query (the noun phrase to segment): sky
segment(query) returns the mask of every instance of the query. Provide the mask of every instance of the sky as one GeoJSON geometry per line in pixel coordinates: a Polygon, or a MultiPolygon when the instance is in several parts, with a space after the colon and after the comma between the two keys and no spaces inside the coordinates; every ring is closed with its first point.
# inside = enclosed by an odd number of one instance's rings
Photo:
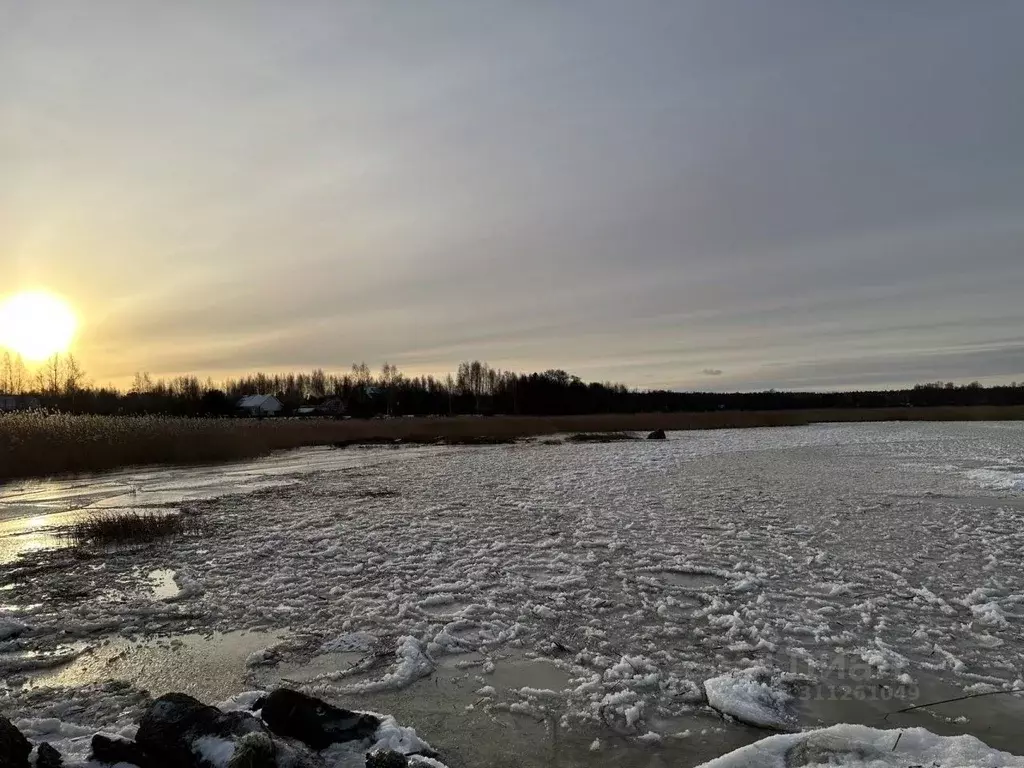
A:
{"type": "Polygon", "coordinates": [[[467,358],[514,370],[566,369],[586,379],[677,389],[821,389],[887,387],[937,380],[1024,381],[1024,3],[1019,0],[713,0],[510,2],[479,0],[232,2],[141,0],[0,2],[0,294],[44,287],[68,298],[83,321],[74,349],[93,382],[127,385],[135,371],[220,377],[250,370],[346,369],[355,361],[396,363],[406,374],[445,373],[467,358]]]}

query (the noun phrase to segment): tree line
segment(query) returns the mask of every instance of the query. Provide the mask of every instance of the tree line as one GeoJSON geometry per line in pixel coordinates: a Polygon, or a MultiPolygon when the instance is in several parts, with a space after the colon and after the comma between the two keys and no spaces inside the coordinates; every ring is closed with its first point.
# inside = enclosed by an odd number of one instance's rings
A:
{"type": "Polygon", "coordinates": [[[332,373],[319,368],[304,373],[255,373],[218,382],[187,375],[164,379],[139,371],[127,390],[89,385],[81,364],[70,354],[53,356],[31,372],[19,358],[5,353],[0,359],[0,394],[26,394],[36,397],[44,407],[79,413],[114,414],[162,414],[184,416],[225,416],[233,414],[239,398],[253,394],[274,394],[284,405],[287,414],[334,398],[351,416],[502,414],[542,415],[731,410],[770,410],[993,405],[1024,405],[1024,382],[986,388],[979,383],[930,382],[905,389],[826,392],[761,391],[731,393],[635,389],[611,382],[587,382],[561,369],[530,373],[504,371],[479,360],[460,362],[456,372],[440,377],[429,375],[408,376],[388,362],[375,372],[365,363],[356,363],[343,373],[332,373]]]}

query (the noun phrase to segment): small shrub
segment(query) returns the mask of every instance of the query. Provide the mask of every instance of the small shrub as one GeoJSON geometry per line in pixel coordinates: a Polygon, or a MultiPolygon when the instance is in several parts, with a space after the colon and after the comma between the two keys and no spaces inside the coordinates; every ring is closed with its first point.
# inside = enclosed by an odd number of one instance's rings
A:
{"type": "Polygon", "coordinates": [[[126,511],[96,513],[69,527],[64,536],[75,546],[82,546],[88,544],[141,544],[172,535],[182,535],[199,533],[202,528],[199,518],[192,512],[168,513],[126,511]]]}

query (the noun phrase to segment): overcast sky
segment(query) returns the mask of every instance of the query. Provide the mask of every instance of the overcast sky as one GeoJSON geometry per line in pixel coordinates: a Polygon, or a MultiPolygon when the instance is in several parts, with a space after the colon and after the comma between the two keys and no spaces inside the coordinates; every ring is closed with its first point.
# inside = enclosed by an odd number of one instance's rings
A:
{"type": "Polygon", "coordinates": [[[44,286],[74,302],[85,322],[76,350],[94,381],[126,383],[135,370],[220,376],[249,369],[348,368],[352,361],[393,362],[408,373],[452,371],[460,359],[479,358],[512,369],[565,368],[586,378],[672,388],[820,388],[886,386],[938,379],[1024,380],[1024,3],[1019,0],[780,0],[488,2],[482,1],[259,2],[52,0],[0,3],[0,293],[44,286]]]}

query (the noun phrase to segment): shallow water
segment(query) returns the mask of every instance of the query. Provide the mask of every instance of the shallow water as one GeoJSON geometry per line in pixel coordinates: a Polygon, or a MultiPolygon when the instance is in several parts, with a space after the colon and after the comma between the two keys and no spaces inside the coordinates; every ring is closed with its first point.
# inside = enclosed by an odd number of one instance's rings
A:
{"type": "Polygon", "coordinates": [[[188,634],[142,641],[133,641],[117,638],[92,646],[70,663],[59,668],[29,674],[29,687],[71,687],[111,680],[126,681],[157,696],[170,691],[180,691],[208,702],[221,701],[240,691],[249,689],[247,660],[250,655],[278,642],[283,635],[276,632],[232,632],[207,635],[188,634]]]}
{"type": "Polygon", "coordinates": [[[175,580],[175,572],[171,569],[154,569],[149,573],[147,578],[152,584],[151,591],[154,598],[162,600],[176,597],[182,592],[175,580]]]}
{"type": "Polygon", "coordinates": [[[806,726],[823,726],[853,722],[886,729],[922,727],[940,735],[972,734],[995,748],[1020,755],[1023,742],[1019,724],[1024,721],[1024,697],[1008,694],[1000,694],[926,706],[930,703],[959,698],[965,695],[962,689],[935,675],[919,675],[911,686],[903,686],[879,679],[845,679],[832,676],[826,677],[808,692],[800,707],[801,723],[806,726]],[[904,713],[899,710],[921,707],[904,713]]]}

